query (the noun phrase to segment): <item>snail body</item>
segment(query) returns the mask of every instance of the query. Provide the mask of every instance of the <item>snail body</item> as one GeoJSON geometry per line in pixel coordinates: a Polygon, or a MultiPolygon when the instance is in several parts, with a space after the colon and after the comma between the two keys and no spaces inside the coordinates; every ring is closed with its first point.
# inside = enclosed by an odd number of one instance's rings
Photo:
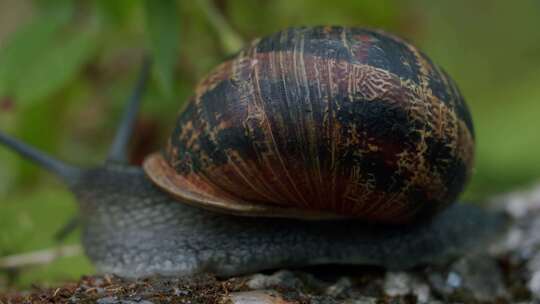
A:
{"type": "Polygon", "coordinates": [[[282,218],[264,218],[244,217],[216,212],[179,203],[173,198],[151,183],[139,167],[121,167],[98,168],[87,172],[72,189],[81,205],[83,218],[83,242],[86,253],[100,271],[128,277],[142,277],[155,274],[168,275],[187,275],[201,273],[210,273],[225,277],[264,270],[325,264],[374,265],[393,270],[402,270],[421,265],[436,265],[444,263],[465,253],[489,243],[501,232],[505,222],[504,217],[467,204],[454,204],[431,219],[408,225],[392,226],[369,224],[355,219],[313,220],[302,220],[282,218]]]}
{"type": "Polygon", "coordinates": [[[125,163],[125,151],[139,98],[134,98],[128,107],[107,162],[102,166],[91,169],[76,168],[53,159],[0,132],[1,142],[60,176],[74,193],[80,205],[84,249],[99,270],[136,278],[153,274],[180,275],[208,272],[226,276],[272,268],[324,264],[371,264],[393,269],[405,269],[424,264],[444,262],[490,241],[505,225],[501,216],[470,205],[452,204],[462,190],[471,172],[474,150],[474,132],[467,106],[453,81],[417,49],[397,38],[377,31],[337,27],[292,28],[255,41],[234,57],[220,65],[198,84],[195,93],[179,116],[175,127],[163,150],[148,157],[142,169],[125,163]]]}

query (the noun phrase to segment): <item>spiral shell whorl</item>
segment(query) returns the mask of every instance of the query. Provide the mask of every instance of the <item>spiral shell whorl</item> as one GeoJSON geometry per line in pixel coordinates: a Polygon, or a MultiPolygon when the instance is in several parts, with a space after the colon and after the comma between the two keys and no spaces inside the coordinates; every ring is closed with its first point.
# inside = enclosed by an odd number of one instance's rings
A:
{"type": "Polygon", "coordinates": [[[471,172],[474,152],[474,135],[471,117],[463,98],[449,76],[412,45],[385,33],[364,29],[336,27],[316,27],[312,28],[292,28],[255,41],[236,56],[215,68],[196,88],[196,93],[180,116],[164,153],[164,158],[176,173],[195,187],[234,200],[288,206],[300,209],[317,210],[383,222],[401,222],[409,220],[420,214],[433,213],[454,201],[462,190],[471,172]]]}

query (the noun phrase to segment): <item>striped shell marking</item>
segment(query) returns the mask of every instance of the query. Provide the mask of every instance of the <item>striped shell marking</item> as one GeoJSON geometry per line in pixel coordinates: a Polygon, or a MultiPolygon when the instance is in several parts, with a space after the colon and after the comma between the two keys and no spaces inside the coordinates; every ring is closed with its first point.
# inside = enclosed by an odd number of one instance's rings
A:
{"type": "Polygon", "coordinates": [[[464,100],[451,78],[414,46],[384,32],[355,28],[331,27],[292,28],[255,41],[230,60],[221,64],[199,83],[185,110],[179,116],[175,127],[164,150],[147,158],[144,166],[148,175],[157,185],[185,202],[209,209],[242,215],[305,218],[357,217],[374,222],[396,223],[409,221],[420,215],[433,214],[456,200],[470,175],[474,157],[474,135],[471,117],[464,100]]]}

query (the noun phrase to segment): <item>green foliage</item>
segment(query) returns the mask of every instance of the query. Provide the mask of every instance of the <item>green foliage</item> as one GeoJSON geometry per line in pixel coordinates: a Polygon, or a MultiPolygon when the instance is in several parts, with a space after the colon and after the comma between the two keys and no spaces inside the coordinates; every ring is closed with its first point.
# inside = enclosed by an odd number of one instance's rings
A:
{"type": "MultiPolygon", "coordinates": [[[[47,184],[51,189],[43,188],[29,194],[16,194],[1,202],[0,225],[0,256],[12,255],[23,252],[28,252],[56,246],[51,236],[71,217],[76,214],[76,207],[70,194],[57,184],[47,184]]],[[[64,280],[92,272],[92,268],[86,258],[81,255],[60,260],[50,265],[40,266],[35,266],[19,273],[16,277],[15,283],[21,286],[29,286],[33,283],[51,279],[64,280]]],[[[66,243],[77,244],[78,235],[71,235],[66,243]]]]}
{"type": "Polygon", "coordinates": [[[112,1],[108,0],[97,0],[96,5],[107,21],[111,22],[112,26],[115,27],[126,25],[132,14],[137,5],[137,1],[127,0],[116,0],[112,1]]]}
{"type": "Polygon", "coordinates": [[[22,73],[26,76],[21,79],[23,80],[13,84],[14,96],[22,103],[37,101],[49,96],[75,77],[83,65],[93,53],[96,48],[96,34],[91,31],[87,31],[79,33],[74,33],[61,44],[50,45],[46,45],[39,56],[39,60],[36,61],[22,73]]]}
{"type": "Polygon", "coordinates": [[[178,58],[178,54],[180,43],[180,31],[178,9],[175,0],[163,0],[159,1],[145,0],[146,26],[150,42],[150,48],[152,51],[152,57],[154,61],[155,73],[160,88],[167,97],[171,97],[173,92],[173,75],[175,66],[178,58]]]}
{"type": "Polygon", "coordinates": [[[228,54],[232,54],[236,52],[242,48],[244,44],[243,40],[238,33],[236,33],[226,21],[223,16],[223,15],[219,13],[216,7],[211,4],[210,0],[196,0],[201,9],[205,12],[207,19],[211,22],[218,33],[218,38],[221,42],[222,47],[224,51],[228,54]]]}
{"type": "MultiPolygon", "coordinates": [[[[10,20],[16,24],[0,26],[0,129],[17,136],[60,158],[90,167],[105,156],[124,99],[128,96],[143,54],[151,54],[154,61],[153,80],[146,96],[142,118],[144,124],[135,136],[154,150],[159,148],[159,138],[163,138],[172,124],[175,114],[193,90],[194,83],[237,48],[240,43],[290,26],[333,24],[382,28],[403,36],[419,46],[437,63],[444,67],[460,86],[471,108],[477,133],[476,171],[465,198],[481,201],[494,194],[534,182],[540,175],[540,141],[538,137],[540,126],[540,76],[539,2],[535,0],[525,0],[513,3],[504,0],[486,1],[377,0],[361,1],[339,0],[205,0],[191,1],[169,0],[6,0],[0,2],[0,21],[10,20]],[[3,32],[3,26],[17,29],[9,33],[3,32]],[[9,19],[13,15],[21,17],[9,19]]],[[[73,201],[64,188],[50,182],[52,177],[0,147],[0,256],[52,247],[53,232],[75,211],[73,201]]],[[[26,286],[29,281],[44,282],[73,277],[92,270],[83,256],[24,271],[15,283],[26,286]],[[61,267],[70,267],[67,273],[61,267]]],[[[0,271],[0,289],[5,276],[0,271]]],[[[69,241],[78,242],[76,235],[69,241]]]]}
{"type": "MultiPolygon", "coordinates": [[[[57,11],[49,11],[45,12],[35,20],[29,24],[23,27],[13,35],[7,46],[0,50],[0,96],[4,96],[8,95],[17,98],[22,94],[25,94],[26,87],[26,78],[35,65],[42,62],[41,52],[49,49],[55,45],[52,42],[55,35],[62,26],[66,24],[69,19],[69,9],[64,9],[57,11]]],[[[31,93],[26,94],[34,97],[31,93]]],[[[27,90],[31,91],[34,89],[30,88],[27,90]]],[[[38,72],[47,72],[41,70],[38,72]]],[[[23,102],[27,101],[23,99],[23,102]]]]}

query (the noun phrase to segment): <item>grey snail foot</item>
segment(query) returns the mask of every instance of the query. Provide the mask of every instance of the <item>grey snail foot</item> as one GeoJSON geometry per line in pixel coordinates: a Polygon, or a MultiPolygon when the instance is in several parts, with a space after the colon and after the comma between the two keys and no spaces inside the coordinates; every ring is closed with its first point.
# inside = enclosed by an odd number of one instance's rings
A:
{"type": "Polygon", "coordinates": [[[137,277],[153,275],[186,275],[208,272],[221,276],[238,275],[267,269],[286,268],[323,264],[341,264],[374,265],[392,269],[406,269],[425,264],[442,263],[483,246],[502,232],[506,221],[504,216],[471,205],[455,204],[436,216],[431,221],[407,227],[381,227],[352,220],[344,221],[307,221],[280,219],[247,218],[215,213],[178,203],[151,184],[139,168],[118,167],[88,171],[78,184],[73,188],[81,203],[84,226],[83,242],[86,252],[100,271],[127,277],[137,277]]]}

